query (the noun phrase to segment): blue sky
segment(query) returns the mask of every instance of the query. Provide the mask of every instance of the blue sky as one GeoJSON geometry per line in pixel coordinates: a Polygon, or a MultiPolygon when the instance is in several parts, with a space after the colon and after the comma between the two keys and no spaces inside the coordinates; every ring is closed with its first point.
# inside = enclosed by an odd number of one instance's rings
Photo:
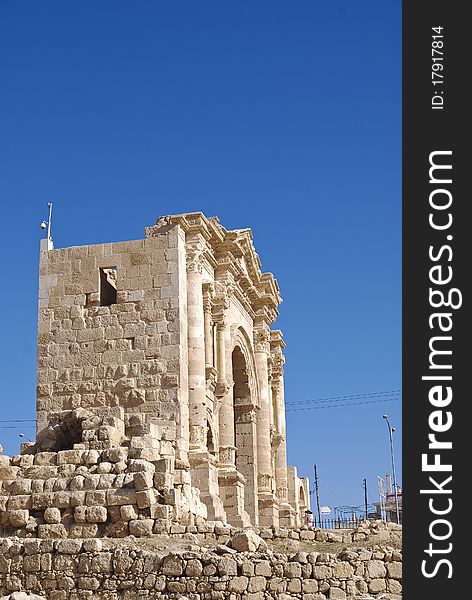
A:
{"type": "MultiPolygon", "coordinates": [[[[276,326],[284,331],[286,343],[286,402],[400,389],[401,385],[401,5],[399,1],[295,1],[118,1],[2,1],[0,5],[1,106],[0,185],[3,219],[1,322],[4,343],[0,347],[2,382],[0,419],[34,418],[38,246],[41,235],[38,224],[47,215],[46,202],[53,201],[55,247],[140,238],[159,215],[200,210],[208,216],[218,215],[227,228],[251,227],[264,269],[278,277],[284,299],[276,326]]],[[[362,481],[366,476],[371,496],[376,498],[376,476],[389,470],[388,436],[382,415],[387,412],[397,429],[396,442],[398,478],[401,482],[401,405],[400,401],[287,412],[289,461],[311,477],[313,463],[318,465],[322,505],[359,505],[363,502],[362,481]]],[[[0,429],[0,440],[9,454],[17,451],[19,431],[31,435],[32,429],[0,429]]]]}

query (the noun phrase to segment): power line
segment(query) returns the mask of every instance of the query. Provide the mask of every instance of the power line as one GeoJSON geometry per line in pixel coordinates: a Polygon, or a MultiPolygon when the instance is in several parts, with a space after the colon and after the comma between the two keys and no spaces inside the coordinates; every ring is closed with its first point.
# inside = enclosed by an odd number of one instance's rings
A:
{"type": "Polygon", "coordinates": [[[0,423],[14,423],[31,422],[36,422],[36,419],[12,419],[10,420],[0,420],[0,423]]]}
{"type": "Polygon", "coordinates": [[[388,398],[368,401],[362,402],[354,402],[350,403],[336,404],[325,406],[309,406],[298,408],[287,408],[285,412],[291,412],[309,410],[325,409],[359,405],[393,401],[398,401],[402,399],[401,397],[397,398],[388,398]]]}
{"type": "Polygon", "coordinates": [[[19,426],[0,426],[0,429],[15,429],[19,430],[23,429],[32,428],[34,429],[36,427],[33,425],[25,425],[21,427],[19,426]]]}
{"type": "Polygon", "coordinates": [[[382,396],[388,396],[395,395],[401,393],[401,388],[399,389],[367,393],[351,394],[339,396],[323,397],[306,400],[287,402],[286,405],[304,404],[317,403],[334,402],[342,400],[359,399],[382,396]]]}

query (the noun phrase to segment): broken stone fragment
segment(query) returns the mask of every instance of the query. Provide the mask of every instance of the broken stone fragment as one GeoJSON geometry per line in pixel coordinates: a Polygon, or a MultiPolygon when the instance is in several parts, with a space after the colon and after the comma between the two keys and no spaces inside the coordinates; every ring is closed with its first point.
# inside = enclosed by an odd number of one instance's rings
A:
{"type": "Polygon", "coordinates": [[[231,542],[231,547],[239,552],[254,552],[258,550],[261,545],[264,547],[266,546],[266,542],[252,530],[248,528],[248,530],[237,532],[233,535],[231,542]]]}

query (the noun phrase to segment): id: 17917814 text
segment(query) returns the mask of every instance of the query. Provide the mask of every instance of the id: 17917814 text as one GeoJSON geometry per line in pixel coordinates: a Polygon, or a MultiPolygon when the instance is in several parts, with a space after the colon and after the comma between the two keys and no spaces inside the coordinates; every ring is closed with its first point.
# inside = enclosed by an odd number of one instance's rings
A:
{"type": "Polygon", "coordinates": [[[431,69],[432,76],[433,94],[431,104],[432,109],[444,109],[444,37],[443,33],[444,27],[439,26],[437,27],[432,27],[432,33],[431,52],[432,62],[431,69]]]}

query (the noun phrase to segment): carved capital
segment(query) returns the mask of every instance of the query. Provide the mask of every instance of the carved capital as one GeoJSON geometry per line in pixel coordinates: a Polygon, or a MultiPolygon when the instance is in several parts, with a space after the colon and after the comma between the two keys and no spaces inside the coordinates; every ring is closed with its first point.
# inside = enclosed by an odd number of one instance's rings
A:
{"type": "Polygon", "coordinates": [[[186,264],[187,272],[202,273],[203,267],[203,259],[205,248],[205,243],[203,239],[199,236],[192,237],[190,240],[187,240],[186,247],[186,264]]]}
{"type": "Polygon", "coordinates": [[[229,446],[220,446],[219,451],[219,458],[220,466],[224,466],[226,467],[235,465],[236,451],[236,447],[228,445],[229,446]]]}
{"type": "Polygon", "coordinates": [[[206,441],[207,429],[205,425],[191,425],[189,433],[189,442],[190,450],[200,450],[206,448],[206,441]]]}
{"type": "Polygon", "coordinates": [[[255,423],[257,418],[256,412],[254,408],[250,408],[246,405],[244,406],[235,406],[235,419],[236,423],[255,423]]]}
{"type": "Polygon", "coordinates": [[[281,487],[277,487],[276,493],[277,499],[278,497],[279,502],[287,502],[288,498],[288,488],[285,486],[279,486],[281,487]]]}
{"type": "Polygon", "coordinates": [[[268,327],[259,327],[254,330],[253,336],[254,348],[255,352],[264,352],[268,354],[270,351],[270,331],[268,327]]]}
{"type": "Polygon", "coordinates": [[[258,491],[261,492],[271,492],[272,490],[272,481],[273,479],[271,475],[263,473],[258,475],[257,479],[258,485],[258,491]]]}
{"type": "Polygon", "coordinates": [[[273,436],[272,441],[272,445],[274,449],[277,449],[284,441],[285,443],[285,436],[279,433],[274,433],[273,436]]]}
{"type": "Polygon", "coordinates": [[[215,390],[215,395],[219,398],[221,398],[225,396],[230,390],[234,384],[234,382],[228,382],[225,380],[221,380],[217,382],[215,390]]]}
{"type": "Polygon", "coordinates": [[[232,296],[234,292],[233,285],[229,283],[217,282],[215,284],[213,303],[213,319],[217,326],[218,331],[226,328],[226,312],[230,305],[232,296]]]}
{"type": "Polygon", "coordinates": [[[211,316],[212,312],[213,305],[214,289],[214,285],[211,283],[204,283],[203,286],[203,307],[205,315],[211,316]]]}

